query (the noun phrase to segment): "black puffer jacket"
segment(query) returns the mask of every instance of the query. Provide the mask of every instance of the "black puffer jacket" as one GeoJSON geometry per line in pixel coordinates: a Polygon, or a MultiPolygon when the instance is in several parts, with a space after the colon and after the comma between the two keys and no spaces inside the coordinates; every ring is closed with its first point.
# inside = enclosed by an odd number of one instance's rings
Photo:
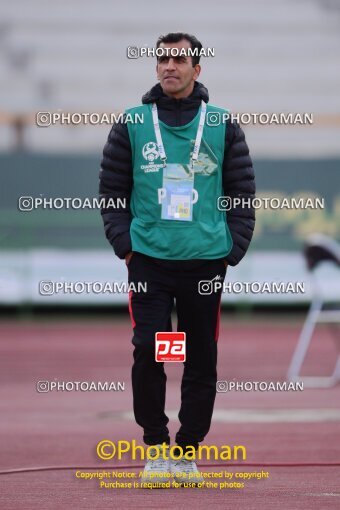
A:
{"type": "MultiPolygon", "coordinates": [[[[125,198],[128,205],[132,188],[132,166],[131,147],[126,123],[121,122],[113,125],[104,148],[100,174],[100,197],[111,198],[125,198]]],[[[238,124],[228,122],[226,132],[226,142],[223,166],[223,179],[224,195],[232,197],[241,197],[249,198],[254,197],[255,191],[254,173],[248,147],[242,130],[238,124]]],[[[142,99],[143,104],[157,102],[159,119],[170,126],[181,126],[187,124],[196,116],[202,99],[207,103],[209,99],[208,91],[201,83],[195,82],[194,90],[189,97],[178,100],[167,96],[163,93],[161,86],[157,83],[142,99]]],[[[253,233],[255,222],[255,216],[254,209],[237,207],[227,212],[228,226],[233,239],[233,248],[226,258],[229,264],[233,266],[239,263],[247,251],[253,233]]],[[[103,218],[106,236],[118,257],[122,259],[132,250],[130,234],[131,215],[130,208],[122,209],[102,209],[101,213],[103,218]]]]}

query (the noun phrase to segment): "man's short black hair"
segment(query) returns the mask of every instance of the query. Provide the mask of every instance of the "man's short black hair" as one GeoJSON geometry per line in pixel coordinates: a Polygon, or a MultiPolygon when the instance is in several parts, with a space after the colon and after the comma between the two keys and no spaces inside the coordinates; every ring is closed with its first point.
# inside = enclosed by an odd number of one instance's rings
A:
{"type": "Polygon", "coordinates": [[[193,67],[200,62],[200,50],[202,49],[202,45],[200,41],[194,36],[186,33],[177,32],[175,33],[169,33],[166,35],[161,35],[158,39],[156,45],[157,49],[161,43],[175,43],[180,41],[184,39],[191,43],[191,48],[193,51],[196,47],[198,56],[194,55],[192,57],[192,65],[193,67]]]}

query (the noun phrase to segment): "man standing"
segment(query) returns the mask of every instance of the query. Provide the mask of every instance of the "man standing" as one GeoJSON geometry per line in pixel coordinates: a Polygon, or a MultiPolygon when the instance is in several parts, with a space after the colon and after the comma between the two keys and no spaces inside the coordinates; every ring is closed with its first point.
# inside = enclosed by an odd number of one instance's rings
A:
{"type": "MultiPolygon", "coordinates": [[[[157,59],[156,71],[159,83],[143,96],[141,105],[125,112],[143,114],[144,124],[118,123],[113,126],[104,149],[100,175],[100,197],[126,199],[127,207],[124,211],[116,209],[102,209],[105,233],[117,256],[127,262],[130,283],[147,282],[147,293],[130,293],[129,307],[133,329],[134,361],[132,373],[134,412],[136,421],[144,430],[144,443],[159,448],[162,443],[170,444],[165,407],[166,377],[163,363],[155,362],[155,333],[172,330],[171,315],[175,300],[178,319],[178,331],[186,332],[186,358],[181,388],[180,428],[176,435],[176,443],[184,454],[188,446],[197,448],[210,429],[216,391],[217,346],[221,289],[213,286],[214,281],[223,282],[228,265],[234,266],[243,258],[251,240],[255,222],[253,208],[232,207],[227,214],[218,207],[218,197],[225,195],[234,198],[253,198],[255,191],[253,167],[243,132],[237,123],[228,121],[216,123],[216,119],[225,119],[226,110],[210,105],[207,89],[197,81],[201,70],[199,55],[202,45],[195,37],[184,33],[171,33],[158,39],[156,47],[165,50],[157,59]],[[203,288],[201,281],[208,282],[208,288],[203,288]]],[[[183,456],[176,461],[169,462],[162,457],[147,462],[145,473],[172,471],[178,482],[183,482],[182,473],[197,472],[197,465],[183,456]]]]}

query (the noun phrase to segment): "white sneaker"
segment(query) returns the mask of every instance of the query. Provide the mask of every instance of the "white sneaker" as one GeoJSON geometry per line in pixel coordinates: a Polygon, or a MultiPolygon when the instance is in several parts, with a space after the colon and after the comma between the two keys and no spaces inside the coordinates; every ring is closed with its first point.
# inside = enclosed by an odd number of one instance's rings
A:
{"type": "Polygon", "coordinates": [[[173,473],[175,481],[178,483],[184,484],[196,485],[200,483],[204,484],[204,480],[199,471],[196,464],[193,460],[189,460],[184,457],[177,460],[172,460],[170,465],[171,473],[173,473]]]}
{"type": "MultiPolygon", "coordinates": [[[[170,465],[170,461],[163,458],[161,454],[158,458],[153,460],[151,459],[148,460],[144,468],[143,476],[141,478],[141,483],[153,484],[154,488],[157,488],[157,484],[168,482],[171,482],[170,465]]],[[[159,444],[154,447],[155,448],[161,449],[163,445],[159,444]]],[[[153,454],[152,451],[149,453],[153,454]]]]}

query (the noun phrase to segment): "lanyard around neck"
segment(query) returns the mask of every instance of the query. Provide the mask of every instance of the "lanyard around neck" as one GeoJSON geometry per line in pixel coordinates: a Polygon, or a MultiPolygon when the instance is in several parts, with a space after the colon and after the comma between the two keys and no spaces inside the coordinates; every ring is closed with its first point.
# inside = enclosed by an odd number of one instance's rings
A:
{"type": "MultiPolygon", "coordinates": [[[[201,107],[200,118],[194,146],[193,152],[191,156],[191,166],[193,167],[194,162],[198,159],[198,156],[200,148],[203,131],[205,120],[206,108],[206,104],[202,99],[201,103],[201,107]]],[[[157,107],[156,103],[152,103],[152,114],[155,133],[158,149],[164,168],[166,165],[166,155],[161,135],[159,124],[158,114],[157,107]]]]}

